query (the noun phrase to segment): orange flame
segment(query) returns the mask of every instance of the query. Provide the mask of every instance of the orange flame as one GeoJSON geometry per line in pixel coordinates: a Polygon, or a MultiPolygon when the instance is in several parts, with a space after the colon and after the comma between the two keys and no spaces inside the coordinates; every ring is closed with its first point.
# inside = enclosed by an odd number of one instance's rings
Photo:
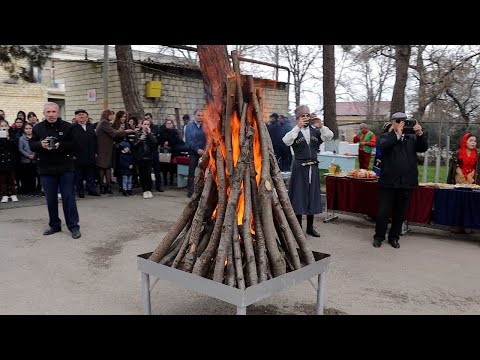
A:
{"type": "MultiPolygon", "coordinates": [[[[221,137],[221,129],[220,114],[216,113],[213,105],[209,104],[204,112],[203,126],[207,139],[207,148],[206,150],[210,157],[208,167],[211,171],[216,184],[218,187],[218,176],[215,161],[215,151],[220,150],[224,160],[226,160],[226,146],[224,141],[221,137]]],[[[240,141],[240,130],[241,122],[238,113],[234,111],[230,120],[232,147],[232,159],[235,168],[240,157],[241,146],[240,141]]],[[[254,127],[253,148],[253,156],[254,166],[256,173],[256,179],[257,187],[260,182],[260,178],[262,158],[261,153],[260,138],[256,121],[247,125],[254,127]]],[[[244,185],[242,180],[241,185],[241,191],[237,207],[237,222],[240,226],[243,222],[243,217],[245,209],[245,202],[243,189],[244,185]]],[[[251,233],[255,235],[253,213],[250,228],[251,233]]],[[[218,203],[211,217],[216,218],[218,210],[218,203]]],[[[226,190],[228,197],[230,194],[231,188],[228,186],[226,190]]],[[[227,177],[231,177],[226,168],[227,177]]]]}

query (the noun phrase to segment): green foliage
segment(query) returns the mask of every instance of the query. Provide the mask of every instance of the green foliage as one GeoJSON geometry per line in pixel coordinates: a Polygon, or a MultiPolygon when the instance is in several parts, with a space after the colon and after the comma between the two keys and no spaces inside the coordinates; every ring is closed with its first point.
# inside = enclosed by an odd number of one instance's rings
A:
{"type": "MultiPolygon", "coordinates": [[[[436,170],[435,166],[428,166],[427,169],[427,181],[425,182],[435,182],[435,170],[436,170]]],[[[438,182],[441,183],[445,183],[446,181],[446,166],[444,165],[440,165],[438,182]]],[[[418,170],[418,180],[419,182],[423,182],[423,171],[424,167],[423,164],[417,166],[418,170]]]]}
{"type": "Polygon", "coordinates": [[[16,63],[18,60],[25,59],[29,60],[31,65],[39,67],[43,66],[51,53],[62,49],[64,45],[0,45],[0,63],[10,74],[12,78],[22,78],[30,82],[30,71],[23,67],[18,68],[16,63]]]}

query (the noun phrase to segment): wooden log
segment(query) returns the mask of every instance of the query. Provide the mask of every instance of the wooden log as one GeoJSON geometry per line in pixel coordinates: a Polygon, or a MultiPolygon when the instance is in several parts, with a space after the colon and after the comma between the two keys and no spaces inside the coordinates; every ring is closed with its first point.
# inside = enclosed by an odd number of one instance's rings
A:
{"type": "Polygon", "coordinates": [[[270,166],[268,154],[268,139],[270,138],[262,117],[256,95],[252,76],[247,76],[250,98],[254,107],[256,117],[255,117],[259,133],[260,143],[262,155],[262,166],[259,190],[260,205],[262,209],[262,225],[265,236],[267,251],[268,256],[271,264],[274,277],[284,274],[286,271],[286,266],[285,261],[278,250],[276,233],[272,218],[271,197],[273,188],[270,173],[270,166]]]}
{"type": "Polygon", "coordinates": [[[241,247],[237,219],[238,218],[234,217],[232,245],[233,249],[233,258],[235,266],[235,270],[237,287],[238,288],[244,291],[245,287],[245,280],[243,271],[242,256],[241,247]]]}
{"type": "Polygon", "coordinates": [[[227,190],[224,159],[219,148],[216,151],[216,164],[218,183],[218,208],[216,216],[215,226],[211,238],[207,247],[200,257],[196,261],[192,271],[192,273],[201,276],[205,276],[211,261],[212,257],[215,257],[220,239],[227,203],[227,190]]]}
{"type": "Polygon", "coordinates": [[[258,283],[258,278],[256,266],[255,255],[251,233],[250,229],[252,209],[251,192],[251,184],[250,180],[251,176],[250,166],[248,166],[246,170],[243,182],[244,188],[244,212],[242,222],[242,231],[241,233],[244,245],[245,251],[245,260],[247,272],[247,285],[249,286],[254,285],[258,283]]]}
{"type": "Polygon", "coordinates": [[[250,180],[251,188],[251,198],[254,220],[256,243],[256,258],[257,270],[258,282],[262,282],[267,280],[267,274],[268,270],[267,261],[267,253],[265,241],[265,237],[263,232],[261,220],[261,209],[259,204],[258,193],[256,178],[256,173],[253,164],[250,164],[250,170],[251,176],[250,180]]]}
{"type": "Polygon", "coordinates": [[[239,142],[242,146],[244,141],[246,128],[246,121],[247,103],[244,103],[241,112],[241,122],[240,127],[239,142]]]}
{"type": "Polygon", "coordinates": [[[212,186],[213,182],[214,184],[212,173],[209,168],[207,171],[207,175],[204,188],[198,205],[197,210],[193,218],[192,223],[190,234],[188,241],[187,249],[183,263],[182,269],[187,272],[191,272],[197,255],[197,248],[200,237],[201,232],[203,225],[205,213],[207,211],[208,205],[207,205],[210,198],[212,186]]]}
{"type": "Polygon", "coordinates": [[[290,201],[286,187],[273,151],[273,146],[269,153],[270,165],[272,180],[273,180],[278,198],[290,228],[296,240],[304,259],[306,259],[308,265],[315,262],[312,251],[308,247],[305,235],[297,219],[290,201]]]}
{"type": "Polygon", "coordinates": [[[183,242],[185,241],[185,237],[186,233],[184,235],[179,237],[179,241],[178,241],[173,249],[159,261],[159,263],[165,265],[169,263],[173,260],[174,260],[182,246],[183,242]]]}
{"type": "MultiPolygon", "coordinates": [[[[227,261],[225,266],[224,264],[225,278],[225,282],[228,286],[235,287],[235,270],[233,258],[233,250],[232,243],[230,240],[227,245],[227,261]]],[[[215,279],[215,273],[214,275],[214,281],[215,279]]],[[[222,281],[223,283],[223,279],[222,277],[222,281]]]]}
{"type": "Polygon", "coordinates": [[[256,88],[256,94],[258,101],[259,106],[259,110],[262,115],[262,121],[265,125],[265,121],[263,120],[264,102],[263,93],[263,89],[259,88],[256,88]]]}
{"type": "Polygon", "coordinates": [[[178,268],[181,262],[184,257],[185,253],[187,249],[188,244],[188,240],[192,228],[190,226],[190,228],[187,232],[185,238],[182,242],[182,245],[174,260],[172,265],[170,266],[173,268],[178,268]]]}
{"type": "Polygon", "coordinates": [[[223,280],[224,266],[224,261],[226,257],[228,248],[227,249],[227,244],[231,242],[233,230],[232,226],[234,217],[236,219],[236,214],[239,196],[241,191],[241,182],[243,178],[248,159],[250,155],[251,144],[252,142],[253,128],[249,128],[247,131],[245,140],[241,150],[239,159],[230,182],[230,194],[227,202],[227,206],[225,214],[225,218],[223,222],[221,238],[218,247],[213,280],[220,282],[223,280]]]}
{"type": "Polygon", "coordinates": [[[286,248],[284,249],[286,253],[288,253],[295,270],[301,268],[301,264],[298,253],[297,247],[297,243],[289,225],[279,201],[277,197],[273,195],[272,200],[272,206],[274,218],[278,220],[277,225],[283,237],[285,244],[286,248]]]}
{"type": "Polygon", "coordinates": [[[171,245],[194,215],[196,211],[204,185],[204,176],[205,162],[208,162],[208,156],[202,156],[199,162],[198,172],[195,180],[195,184],[194,192],[187,207],[186,206],[176,223],[168,232],[164,238],[150,256],[149,259],[158,263],[167,253],[171,245]]]}
{"type": "Polygon", "coordinates": [[[228,177],[231,177],[233,173],[233,158],[232,141],[231,124],[235,103],[235,90],[236,84],[234,75],[227,78],[227,85],[226,108],[226,115],[222,124],[225,126],[224,139],[226,150],[226,160],[228,175],[228,177]]]}
{"type": "Polygon", "coordinates": [[[232,59],[233,69],[236,75],[236,84],[237,106],[237,110],[239,114],[242,112],[244,100],[243,96],[242,83],[240,68],[238,56],[238,52],[234,49],[231,53],[232,59]]]}
{"type": "Polygon", "coordinates": [[[175,240],[172,244],[168,252],[158,263],[165,264],[169,262],[163,260],[173,252],[175,252],[175,257],[184,241],[187,233],[191,226],[192,222],[191,220],[190,220],[179,236],[175,240]]]}
{"type": "Polygon", "coordinates": [[[209,220],[206,224],[203,232],[202,237],[198,246],[197,253],[197,258],[200,257],[206,248],[211,237],[214,227],[214,221],[216,220],[209,220]]]}

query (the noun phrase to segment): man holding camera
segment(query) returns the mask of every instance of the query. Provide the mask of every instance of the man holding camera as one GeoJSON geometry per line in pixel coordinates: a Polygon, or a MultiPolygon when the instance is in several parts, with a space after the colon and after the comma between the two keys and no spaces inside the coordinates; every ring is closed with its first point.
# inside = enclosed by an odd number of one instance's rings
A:
{"type": "Polygon", "coordinates": [[[294,153],[294,159],[292,167],[292,172],[289,187],[289,197],[294,211],[301,226],[302,224],[302,215],[306,215],[307,219],[306,233],[314,237],[320,237],[320,235],[313,227],[314,214],[322,213],[320,190],[320,180],[318,168],[317,152],[322,142],[333,138],[333,132],[327,127],[320,124],[319,129],[311,127],[310,111],[306,105],[300,105],[295,111],[297,121],[297,125],[281,139],[288,146],[292,146],[294,153]]]}
{"type": "Polygon", "coordinates": [[[373,245],[375,247],[380,247],[385,238],[389,218],[391,213],[392,223],[388,235],[388,241],[392,247],[398,249],[402,223],[404,222],[408,210],[409,198],[412,189],[418,186],[417,152],[425,152],[428,148],[427,135],[423,133],[422,128],[416,120],[407,120],[406,114],[402,112],[397,112],[392,115],[391,120],[392,131],[384,133],[379,139],[378,146],[382,153],[382,169],[379,179],[378,207],[373,245]]]}
{"type": "Polygon", "coordinates": [[[61,221],[58,215],[58,208],[57,187],[59,187],[62,197],[63,210],[66,223],[68,228],[71,232],[72,238],[77,239],[81,237],[79,222],[79,217],[76,204],[74,188],[74,165],[72,153],[73,149],[73,144],[72,125],[65,121],[61,120],[58,116],[59,109],[57,103],[49,102],[44,105],[44,114],[45,120],[37,124],[33,129],[31,148],[38,156],[38,170],[42,186],[45,194],[49,216],[49,228],[44,231],[42,235],[50,235],[61,231],[61,221]]]}

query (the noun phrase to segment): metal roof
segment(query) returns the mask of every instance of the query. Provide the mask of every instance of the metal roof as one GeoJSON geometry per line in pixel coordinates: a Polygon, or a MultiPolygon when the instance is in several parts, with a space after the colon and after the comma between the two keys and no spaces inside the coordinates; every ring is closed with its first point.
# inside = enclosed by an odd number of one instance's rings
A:
{"type": "MultiPolygon", "coordinates": [[[[66,45],[61,51],[55,52],[49,57],[53,60],[78,61],[103,61],[104,53],[104,45],[66,45]]],[[[198,62],[194,60],[190,59],[172,56],[151,52],[132,50],[134,60],[146,63],[158,64],[162,65],[194,69],[200,70],[198,62]]],[[[116,55],[114,46],[109,46],[109,60],[116,60],[116,55]]]]}
{"type": "MultiPolygon", "coordinates": [[[[367,102],[336,102],[336,116],[364,116],[368,115],[367,108],[367,102]]],[[[380,101],[378,104],[379,108],[378,115],[385,116],[389,115],[391,102],[389,101],[380,101]]]]}

